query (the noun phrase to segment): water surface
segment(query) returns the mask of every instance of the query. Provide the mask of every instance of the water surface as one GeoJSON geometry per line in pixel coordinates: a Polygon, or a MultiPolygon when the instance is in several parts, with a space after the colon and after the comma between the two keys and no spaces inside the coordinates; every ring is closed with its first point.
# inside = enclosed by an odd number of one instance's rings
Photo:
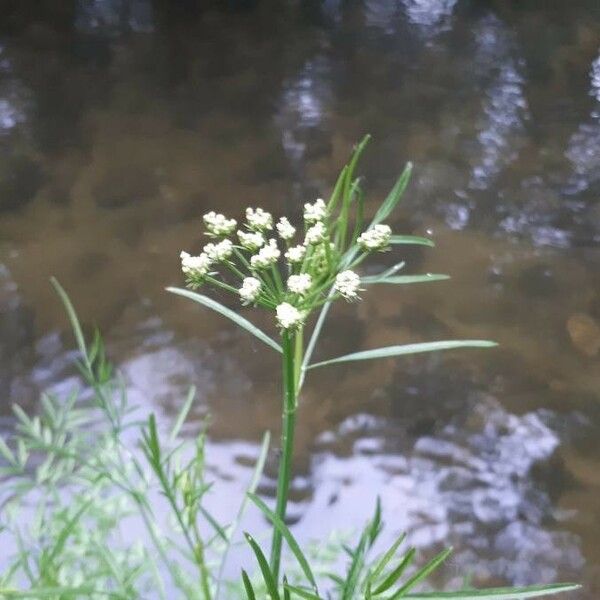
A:
{"type": "MultiPolygon", "coordinates": [[[[451,0],[240,2],[201,6],[144,0],[66,1],[61,11],[21,4],[0,19],[0,409],[7,425],[12,401],[34,410],[40,389],[70,390],[74,386],[73,341],[47,278],[55,274],[71,295],[86,326],[99,325],[134,397],[167,418],[176,412],[190,383],[198,386],[195,423],[210,413],[212,462],[226,491],[249,475],[246,466],[265,428],[278,431],[277,358],[222,320],[162,291],[167,284],[181,284],[178,251],[199,249],[202,214],[214,208],[238,217],[245,206],[254,205],[299,216],[303,202],[328,193],[353,144],[369,131],[375,137],[362,167],[372,212],[408,159],[415,163],[414,177],[392,225],[397,231],[432,236],[438,247],[378,258],[381,267],[404,256],[409,272],[449,272],[451,281],[369,293],[359,305],[336,307],[320,350],[321,357],[393,343],[462,337],[497,339],[501,348],[379,362],[315,373],[303,393],[291,516],[301,537],[322,536],[323,526],[346,529],[362,524],[380,493],[393,531],[407,530],[412,541],[429,551],[446,542],[457,548],[443,581],[450,585],[468,570],[479,583],[527,583],[573,578],[588,584],[580,598],[597,598],[600,581],[600,368],[600,8],[596,1],[527,3],[451,0]]],[[[270,465],[261,491],[272,495],[275,464],[270,465]]],[[[216,492],[216,503],[226,512],[231,492],[216,492]]],[[[255,322],[270,328],[263,314],[255,322]]]]}

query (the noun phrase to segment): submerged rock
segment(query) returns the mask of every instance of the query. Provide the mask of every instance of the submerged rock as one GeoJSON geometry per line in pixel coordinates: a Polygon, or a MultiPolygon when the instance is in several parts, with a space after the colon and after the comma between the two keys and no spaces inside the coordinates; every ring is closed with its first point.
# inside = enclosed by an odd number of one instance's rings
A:
{"type": "Polygon", "coordinates": [[[578,313],[571,316],[567,321],[566,327],[572,343],[576,350],[585,356],[592,357],[597,355],[600,350],[600,323],[592,317],[583,313],[578,313]]]}

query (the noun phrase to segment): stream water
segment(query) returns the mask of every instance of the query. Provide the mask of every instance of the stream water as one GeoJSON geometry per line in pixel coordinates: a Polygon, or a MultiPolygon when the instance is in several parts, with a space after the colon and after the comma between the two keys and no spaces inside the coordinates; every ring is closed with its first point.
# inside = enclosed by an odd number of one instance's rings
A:
{"type": "MultiPolygon", "coordinates": [[[[356,141],[369,131],[374,139],[361,167],[372,211],[408,159],[415,163],[414,176],[393,225],[397,232],[431,235],[438,247],[404,252],[408,272],[449,273],[452,280],[419,286],[373,289],[360,304],[335,307],[319,353],[321,358],[392,343],[459,338],[495,339],[499,349],[449,353],[327,369],[308,380],[300,411],[291,518],[302,538],[321,537],[325,530],[359,527],[380,494],[391,527],[428,551],[450,542],[456,551],[443,579],[450,586],[467,570],[479,583],[531,583],[570,578],[587,584],[579,599],[600,597],[600,5],[596,0],[532,3],[454,0],[384,0],[202,3],[141,0],[71,0],[58,11],[52,2],[7,4],[0,12],[0,411],[3,427],[11,428],[10,403],[17,402],[34,412],[41,389],[66,392],[76,385],[72,336],[47,279],[54,274],[69,292],[85,324],[102,328],[112,357],[127,378],[132,397],[168,419],[176,413],[191,383],[199,389],[189,433],[210,413],[210,459],[216,478],[216,506],[226,515],[265,428],[278,432],[279,370],[276,357],[225,321],[163,291],[165,285],[181,284],[178,251],[199,248],[202,214],[214,208],[237,217],[248,204],[297,215],[303,202],[327,193],[356,141]]],[[[274,460],[260,489],[267,496],[274,494],[274,460]]],[[[399,258],[396,253],[379,259],[382,265],[399,258]]],[[[267,328],[264,315],[251,315],[267,328]]]]}

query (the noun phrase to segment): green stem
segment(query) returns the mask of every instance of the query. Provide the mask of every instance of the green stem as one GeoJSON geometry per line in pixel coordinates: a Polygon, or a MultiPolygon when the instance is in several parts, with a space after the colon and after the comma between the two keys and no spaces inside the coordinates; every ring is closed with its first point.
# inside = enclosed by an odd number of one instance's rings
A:
{"type": "MultiPolygon", "coordinates": [[[[285,520],[291,473],[295,426],[296,400],[296,378],[295,361],[297,350],[295,346],[295,336],[286,331],[282,333],[283,363],[283,397],[281,455],[279,467],[276,506],[276,513],[281,520],[285,520]]],[[[282,543],[282,535],[276,527],[273,532],[270,564],[275,580],[278,580],[281,561],[282,543]]]]}

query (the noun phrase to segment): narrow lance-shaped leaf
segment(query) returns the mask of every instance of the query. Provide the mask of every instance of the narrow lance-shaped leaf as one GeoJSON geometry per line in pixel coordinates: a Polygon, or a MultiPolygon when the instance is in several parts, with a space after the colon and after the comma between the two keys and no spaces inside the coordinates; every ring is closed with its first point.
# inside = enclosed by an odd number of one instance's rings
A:
{"type": "Polygon", "coordinates": [[[416,552],[415,548],[410,548],[401,559],[399,563],[384,579],[376,588],[373,593],[376,595],[380,594],[387,590],[397,582],[414,559],[416,552]]]}
{"type": "Polygon", "coordinates": [[[261,330],[249,321],[234,311],[226,307],[220,303],[206,296],[185,289],[169,287],[167,291],[192,300],[224,316],[232,321],[240,327],[252,334],[261,341],[275,350],[281,353],[282,349],[280,345],[268,336],[261,330]]]}
{"type": "Polygon", "coordinates": [[[406,538],[406,534],[402,534],[374,565],[370,578],[372,581],[376,581],[387,565],[392,559],[395,555],[398,548],[403,543],[406,538]]]}
{"type": "Polygon", "coordinates": [[[392,212],[401,198],[409,182],[412,170],[412,163],[408,162],[405,167],[405,168],[387,197],[381,205],[371,223],[371,227],[384,221],[392,212]]]}
{"type": "Polygon", "coordinates": [[[449,341],[441,341],[392,346],[358,352],[312,364],[306,368],[310,369],[337,363],[374,359],[429,352],[462,348],[486,348],[498,346],[495,342],[480,340],[451,340],[449,341]]]}
{"type": "Polygon", "coordinates": [[[434,274],[426,273],[428,274],[416,275],[397,276],[383,277],[379,276],[369,277],[369,276],[361,278],[361,282],[367,285],[374,284],[395,284],[393,285],[419,283],[440,281],[449,279],[450,277],[444,274],[434,274]]]}
{"type": "Polygon", "coordinates": [[[221,556],[217,579],[217,586],[214,598],[218,600],[222,587],[222,583],[224,579],[223,575],[228,556],[230,550],[236,533],[245,511],[248,501],[248,493],[254,493],[258,485],[264,469],[270,443],[270,434],[267,430],[263,436],[260,450],[253,472],[252,476],[237,513],[227,532],[227,541],[223,550],[221,556]]]}
{"type": "Polygon", "coordinates": [[[313,592],[297,586],[293,586],[288,584],[285,588],[289,590],[295,595],[306,600],[322,600],[322,598],[318,595],[313,592]]]}
{"type": "Polygon", "coordinates": [[[381,280],[392,276],[399,271],[405,266],[405,262],[402,261],[381,272],[374,275],[361,278],[361,282],[373,283],[377,283],[381,280]]]}
{"type": "Polygon", "coordinates": [[[268,592],[272,600],[280,600],[279,594],[276,581],[264,554],[258,544],[250,534],[245,533],[245,536],[255,555],[265,583],[268,592]]]}
{"type": "Polygon", "coordinates": [[[425,579],[441,565],[452,552],[452,548],[447,548],[438,554],[423,567],[411,576],[388,600],[396,600],[404,597],[407,592],[420,582],[425,579]]]}
{"type": "Polygon", "coordinates": [[[301,550],[297,542],[289,529],[277,514],[273,511],[257,496],[253,493],[248,493],[248,496],[271,522],[276,529],[281,533],[298,562],[304,574],[312,586],[317,592],[317,584],[308,562],[301,550]]]}
{"type": "Polygon", "coordinates": [[[256,596],[253,587],[249,578],[245,570],[242,569],[242,578],[247,597],[247,600],[256,600],[256,596]]]}
{"type": "Polygon", "coordinates": [[[50,282],[59,296],[64,306],[71,324],[79,350],[86,363],[86,366],[90,367],[90,361],[84,336],[75,310],[66,292],[55,277],[51,277],[50,282]]]}
{"type": "Polygon", "coordinates": [[[187,398],[182,407],[174,424],[170,434],[170,441],[173,442],[176,440],[187,417],[195,396],[196,390],[195,386],[191,386],[188,392],[187,398]]]}
{"type": "Polygon", "coordinates": [[[548,596],[576,590],[581,588],[580,584],[568,583],[561,584],[532,586],[520,588],[493,588],[477,590],[446,592],[433,592],[409,594],[402,596],[403,600],[526,600],[532,598],[546,597],[548,596]]]}
{"type": "Polygon", "coordinates": [[[392,235],[390,239],[390,244],[395,245],[421,245],[431,247],[435,247],[434,241],[428,238],[418,236],[406,235],[392,235]]]}

